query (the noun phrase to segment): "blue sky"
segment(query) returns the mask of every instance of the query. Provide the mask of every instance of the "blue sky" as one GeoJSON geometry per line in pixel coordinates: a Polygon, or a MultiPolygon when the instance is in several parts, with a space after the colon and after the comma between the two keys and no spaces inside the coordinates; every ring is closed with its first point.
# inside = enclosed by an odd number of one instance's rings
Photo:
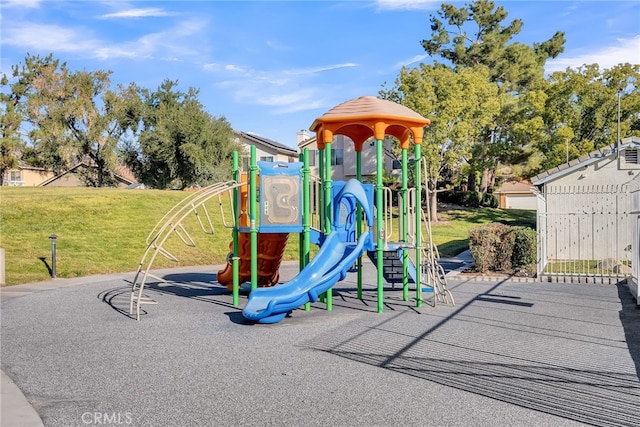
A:
{"type": "MultiPolygon", "coordinates": [[[[84,1],[2,0],[0,71],[9,74],[12,65],[23,63],[27,54],[46,56],[51,53],[74,70],[111,70],[113,84],[134,82],[143,87],[155,90],[164,79],[178,80],[180,91],[193,87],[200,89],[200,99],[208,112],[215,116],[225,116],[235,129],[256,134],[295,148],[297,130],[307,129],[315,119],[342,102],[365,95],[376,95],[386,81],[390,87],[402,67],[430,61],[419,43],[430,36],[429,15],[438,9],[442,1],[193,1],[84,1]]],[[[508,11],[508,20],[519,18],[525,22],[517,41],[529,43],[546,41],[558,30],[566,32],[565,53],[547,64],[547,72],[594,63],[605,69],[622,62],[640,63],[640,1],[513,1],[496,1],[508,11]]],[[[465,2],[449,2],[460,6],[465,2]]]]}

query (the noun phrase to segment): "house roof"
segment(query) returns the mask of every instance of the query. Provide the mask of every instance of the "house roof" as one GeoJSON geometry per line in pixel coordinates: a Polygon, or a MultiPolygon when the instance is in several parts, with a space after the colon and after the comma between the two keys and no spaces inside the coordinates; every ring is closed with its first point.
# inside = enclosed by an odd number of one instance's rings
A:
{"type": "Polygon", "coordinates": [[[530,192],[536,188],[528,182],[507,181],[502,184],[495,192],[497,194],[525,194],[532,193],[530,192]]]}
{"type": "Polygon", "coordinates": [[[13,168],[9,170],[13,170],[17,169],[24,170],[31,170],[41,172],[48,172],[51,170],[41,167],[32,166],[27,164],[22,161],[19,161],[18,166],[17,168],[13,168]]]}
{"type": "Polygon", "coordinates": [[[297,157],[298,153],[297,150],[294,149],[272,140],[259,136],[240,131],[236,131],[237,134],[249,142],[264,145],[273,149],[280,154],[297,157]]]}
{"type": "Polygon", "coordinates": [[[584,167],[629,148],[636,148],[640,147],[640,137],[633,136],[621,139],[621,144],[616,148],[615,144],[600,148],[577,158],[541,173],[531,178],[532,184],[536,186],[541,185],[569,174],[578,169],[584,167]]]}
{"type": "Polygon", "coordinates": [[[298,144],[298,148],[301,149],[302,149],[316,142],[317,138],[315,135],[301,141],[298,144]]]}
{"type": "MultiPolygon", "coordinates": [[[[120,165],[115,169],[115,179],[128,185],[137,183],[137,181],[128,167],[120,165]]],[[[51,183],[59,179],[66,174],[74,172],[77,169],[82,166],[87,167],[95,167],[86,162],[82,161],[79,162],[69,169],[46,180],[37,185],[40,186],[46,186],[51,183]]]]}

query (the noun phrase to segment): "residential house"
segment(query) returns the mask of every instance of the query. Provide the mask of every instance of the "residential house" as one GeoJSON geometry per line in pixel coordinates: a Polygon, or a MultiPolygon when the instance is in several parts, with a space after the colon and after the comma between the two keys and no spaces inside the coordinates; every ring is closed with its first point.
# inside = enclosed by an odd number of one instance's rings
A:
{"type": "MultiPolygon", "coordinates": [[[[94,167],[85,162],[79,162],[71,168],[59,174],[56,174],[49,170],[27,166],[19,166],[18,168],[7,171],[3,179],[3,185],[10,186],[73,187],[82,187],[87,186],[80,176],[83,169],[94,167]]],[[[122,188],[138,183],[131,171],[125,166],[121,165],[116,168],[116,180],[118,188],[122,188]]]]}
{"type": "MultiPolygon", "coordinates": [[[[57,175],[49,170],[22,165],[18,168],[7,171],[4,175],[2,185],[24,186],[76,187],[86,186],[81,178],[81,171],[89,166],[87,162],[80,162],[65,172],[57,175]]],[[[281,162],[293,162],[298,160],[298,154],[297,150],[266,138],[240,131],[235,131],[236,141],[244,147],[241,154],[241,166],[243,170],[248,170],[249,162],[249,146],[256,146],[257,161],[281,162]]],[[[137,183],[136,179],[129,169],[123,166],[119,166],[116,171],[117,187],[126,187],[137,183]]]]}
{"type": "MultiPolygon", "coordinates": [[[[332,180],[342,181],[356,177],[356,151],[352,140],[346,136],[340,135],[335,135],[331,147],[331,162],[332,180]]],[[[319,176],[319,153],[316,136],[309,136],[305,130],[298,132],[297,138],[298,146],[301,153],[305,148],[309,149],[311,175],[319,176]]],[[[375,176],[376,168],[376,151],[373,139],[371,143],[364,143],[361,157],[361,166],[362,180],[366,181],[375,176]]],[[[392,140],[388,139],[384,144],[385,151],[384,170],[391,175],[395,169],[399,169],[399,166],[391,154],[392,144],[392,140]]]]}
{"type": "Polygon", "coordinates": [[[233,131],[236,135],[236,142],[241,144],[243,148],[241,155],[241,168],[246,172],[249,168],[250,146],[256,146],[256,151],[257,161],[278,162],[293,162],[298,161],[298,152],[294,149],[269,139],[252,134],[240,131],[233,131]]]}
{"type": "Polygon", "coordinates": [[[537,198],[534,193],[535,187],[526,181],[506,181],[493,193],[498,197],[499,203],[499,208],[504,209],[514,209],[535,210],[537,206],[537,198]]]}
{"type": "Polygon", "coordinates": [[[637,245],[638,239],[633,239],[632,202],[632,193],[640,189],[640,137],[630,137],[622,140],[617,146],[613,145],[597,150],[533,177],[531,182],[537,189],[538,263],[538,275],[553,280],[615,283],[629,276],[632,255],[631,248],[637,245]]]}
{"type": "Polygon", "coordinates": [[[29,166],[21,164],[16,168],[5,171],[2,181],[2,186],[38,186],[43,182],[55,176],[55,173],[47,169],[29,166]]]}

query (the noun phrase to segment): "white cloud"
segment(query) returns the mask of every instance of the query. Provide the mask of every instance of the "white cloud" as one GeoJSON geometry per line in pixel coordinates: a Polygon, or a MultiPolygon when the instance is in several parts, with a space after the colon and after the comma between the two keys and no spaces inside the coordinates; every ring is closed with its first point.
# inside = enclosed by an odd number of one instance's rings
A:
{"type": "Polygon", "coordinates": [[[145,54],[136,48],[132,43],[130,47],[124,46],[110,46],[102,47],[95,49],[93,57],[103,60],[115,58],[127,58],[134,59],[139,58],[149,57],[149,54],[145,54]]]}
{"type": "Polygon", "coordinates": [[[0,3],[2,8],[39,8],[42,0],[4,0],[0,3]]]}
{"type": "Polygon", "coordinates": [[[256,98],[257,103],[262,105],[283,107],[301,103],[313,98],[315,94],[315,90],[311,88],[303,89],[286,93],[275,93],[264,95],[258,95],[256,98]]]}
{"type": "Polygon", "coordinates": [[[79,27],[65,27],[47,24],[21,23],[5,25],[2,34],[2,45],[13,46],[34,52],[72,53],[79,53],[83,56],[103,60],[118,58],[129,58],[133,59],[152,58],[169,61],[181,61],[186,57],[195,57],[202,53],[204,47],[191,37],[198,34],[207,26],[202,20],[182,21],[166,31],[146,34],[138,38],[118,43],[111,43],[91,36],[91,30],[79,27]]]}
{"type": "Polygon", "coordinates": [[[105,14],[100,16],[100,18],[105,19],[132,18],[153,17],[169,16],[170,14],[162,9],[156,8],[139,8],[137,9],[130,9],[112,13],[105,14]]]}
{"type": "Polygon", "coordinates": [[[40,24],[5,25],[2,38],[2,43],[6,45],[16,46],[27,49],[31,49],[35,51],[62,52],[75,52],[92,51],[99,46],[99,41],[89,39],[85,32],[54,25],[40,24]]]}
{"type": "Polygon", "coordinates": [[[326,92],[321,85],[314,84],[313,80],[318,73],[347,68],[358,67],[353,63],[343,63],[316,67],[288,69],[269,72],[251,69],[232,64],[221,67],[215,64],[208,64],[205,68],[209,70],[227,74],[232,78],[219,81],[215,84],[219,89],[228,91],[236,102],[248,105],[252,104],[269,107],[272,114],[278,115],[316,109],[330,106],[332,104],[326,98],[326,92]]]}
{"type": "Polygon", "coordinates": [[[422,54],[420,55],[416,55],[409,59],[402,61],[399,62],[394,65],[394,69],[399,69],[403,67],[408,66],[421,61],[429,56],[428,54],[422,54]]]}
{"type": "Polygon", "coordinates": [[[356,63],[343,63],[341,64],[336,64],[324,66],[317,67],[296,69],[286,70],[283,71],[283,74],[290,75],[306,75],[336,70],[346,68],[358,67],[356,63]]]}
{"type": "Polygon", "coordinates": [[[287,51],[285,50],[290,50],[292,49],[288,46],[284,44],[282,44],[276,41],[270,40],[266,40],[265,42],[266,46],[272,49],[276,50],[287,51]]]}
{"type": "Polygon", "coordinates": [[[624,39],[618,39],[614,45],[600,48],[586,53],[573,56],[561,57],[554,59],[548,61],[545,67],[545,72],[550,73],[557,71],[563,71],[569,68],[577,68],[583,65],[597,63],[601,69],[609,69],[620,63],[625,63],[640,64],[640,34],[632,38],[624,39]]]}
{"type": "Polygon", "coordinates": [[[320,109],[325,109],[331,107],[337,103],[334,101],[329,101],[325,99],[315,98],[311,98],[305,100],[301,102],[294,103],[274,109],[273,114],[279,115],[286,114],[294,113],[304,111],[320,109]]]}
{"type": "Polygon", "coordinates": [[[255,103],[262,106],[270,107],[271,113],[277,115],[286,114],[327,107],[328,103],[323,99],[322,92],[316,88],[306,88],[297,90],[293,89],[286,92],[279,91],[276,93],[265,94],[254,98],[255,103]]]}
{"type": "Polygon", "coordinates": [[[224,66],[224,70],[227,71],[229,71],[243,73],[245,72],[245,69],[239,66],[237,66],[233,64],[228,64],[224,66]]]}
{"type": "Polygon", "coordinates": [[[425,0],[377,0],[376,5],[378,10],[424,10],[437,9],[442,2],[441,1],[425,0]]]}

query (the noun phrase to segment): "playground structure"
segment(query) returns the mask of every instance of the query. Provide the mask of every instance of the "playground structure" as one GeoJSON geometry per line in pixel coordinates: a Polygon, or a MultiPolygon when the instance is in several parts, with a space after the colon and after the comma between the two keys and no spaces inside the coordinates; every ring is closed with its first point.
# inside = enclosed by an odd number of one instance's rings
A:
{"type": "MultiPolygon", "coordinates": [[[[265,287],[272,286],[278,283],[279,277],[279,269],[289,235],[288,233],[258,233],[258,287],[265,287]]],[[[239,257],[238,283],[242,283],[251,279],[251,240],[249,232],[234,233],[234,237],[229,246],[229,256],[233,257],[234,253],[239,257]]],[[[240,174],[242,183],[248,184],[240,187],[237,194],[239,198],[239,214],[237,218],[238,229],[249,230],[248,202],[249,196],[248,173],[240,174]]],[[[234,275],[232,262],[227,262],[225,268],[217,272],[217,279],[220,284],[227,286],[229,291],[233,291],[233,285],[234,275]]],[[[256,174],[256,179],[260,176],[256,174]]]]}
{"type": "Polygon", "coordinates": [[[431,234],[430,211],[421,209],[422,177],[426,168],[421,156],[423,129],[430,121],[411,110],[393,102],[367,96],[340,104],[313,122],[310,130],[316,133],[319,152],[319,178],[310,177],[308,148],[302,155],[302,162],[292,163],[255,162],[255,146],[251,150],[249,171],[242,172],[238,167],[238,154],[234,153],[233,180],[208,187],[187,198],[170,210],[151,232],[131,290],[130,315],[135,308],[138,321],[141,305],[156,303],[142,294],[149,277],[161,280],[149,273],[157,254],[176,259],[162,247],[169,236],[175,233],[185,245],[193,245],[193,240],[181,223],[187,216],[195,214],[203,232],[210,234],[214,232],[206,205],[211,198],[218,198],[224,226],[233,231],[227,267],[218,272],[218,281],[233,293],[233,305],[238,307],[240,284],[250,280],[251,291],[243,311],[245,318],[261,323],[277,323],[296,308],[321,300],[325,302],[327,311],[332,309],[332,287],[354,267],[357,275],[357,296],[362,299],[362,256],[367,254],[377,268],[377,312],[383,312],[384,283],[401,284],[404,301],[409,301],[409,283],[415,283],[415,303],[420,308],[425,301],[435,306],[436,302],[453,303],[431,234]],[[356,179],[345,182],[331,180],[331,146],[334,135],[345,135],[353,141],[356,154],[356,179]],[[386,136],[397,138],[401,152],[401,185],[395,207],[391,191],[383,186],[383,144],[386,136]],[[278,285],[278,270],[289,233],[300,233],[300,274],[287,283],[278,285]],[[376,151],[376,184],[362,184],[362,151],[364,144],[372,140],[376,151]],[[413,141],[414,188],[409,188],[409,148],[413,141]],[[225,221],[222,198],[226,192],[233,221],[225,221]],[[310,246],[313,242],[321,247],[310,261],[310,246]],[[393,226],[397,215],[397,232],[393,226]]]}

